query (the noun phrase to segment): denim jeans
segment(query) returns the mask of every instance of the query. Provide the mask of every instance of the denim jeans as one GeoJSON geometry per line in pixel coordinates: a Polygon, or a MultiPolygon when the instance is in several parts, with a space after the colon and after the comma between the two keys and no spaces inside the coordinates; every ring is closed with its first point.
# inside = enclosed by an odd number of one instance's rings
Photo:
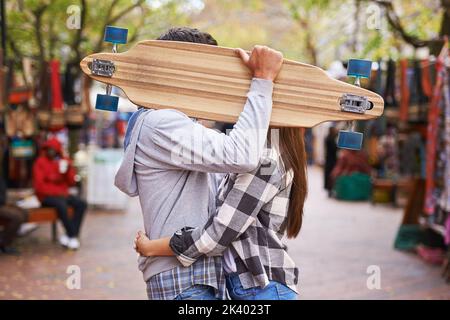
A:
{"type": "Polygon", "coordinates": [[[297,294],[291,289],[285,285],[281,283],[274,281],[270,281],[268,285],[263,288],[259,287],[255,287],[247,289],[244,289],[241,283],[237,274],[226,275],[227,288],[230,296],[233,300],[297,300],[297,294]]]}
{"type": "Polygon", "coordinates": [[[215,296],[215,290],[213,287],[205,285],[195,285],[185,290],[174,299],[175,300],[218,300],[215,296]]]}

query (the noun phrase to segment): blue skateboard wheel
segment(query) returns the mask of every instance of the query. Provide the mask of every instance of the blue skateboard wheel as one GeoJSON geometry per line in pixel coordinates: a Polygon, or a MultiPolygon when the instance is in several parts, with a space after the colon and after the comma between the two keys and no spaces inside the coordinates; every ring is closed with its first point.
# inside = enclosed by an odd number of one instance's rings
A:
{"type": "Polygon", "coordinates": [[[116,112],[118,109],[118,104],[119,98],[116,96],[98,94],[96,100],[95,108],[99,110],[111,111],[116,112]]]}
{"type": "Polygon", "coordinates": [[[125,44],[127,43],[127,39],[128,29],[111,26],[106,26],[104,36],[104,40],[105,42],[109,42],[117,44],[125,44]]]}
{"type": "Polygon", "coordinates": [[[372,61],[368,60],[354,59],[350,59],[348,63],[348,66],[347,75],[353,77],[366,78],[370,78],[371,73],[372,61]]]}
{"type": "Polygon", "coordinates": [[[338,148],[354,150],[360,150],[362,146],[363,136],[363,134],[358,132],[349,131],[345,131],[341,130],[339,133],[338,137],[337,146],[338,148]]]}

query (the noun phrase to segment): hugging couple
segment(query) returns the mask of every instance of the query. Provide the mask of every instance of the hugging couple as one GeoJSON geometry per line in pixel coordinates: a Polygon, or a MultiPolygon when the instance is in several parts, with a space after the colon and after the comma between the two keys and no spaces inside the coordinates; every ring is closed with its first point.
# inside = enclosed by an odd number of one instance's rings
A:
{"type": "MultiPolygon", "coordinates": [[[[272,106],[273,82],[280,70],[283,58],[282,53],[263,46],[255,46],[250,55],[238,48],[236,53],[253,74],[245,105],[235,125],[228,135],[206,128],[181,112],[167,109],[157,110],[140,108],[130,119],[125,139],[125,155],[115,180],[116,187],[131,196],[139,196],[146,232],[138,232],[135,241],[135,248],[139,255],[139,268],[143,273],[149,299],[180,300],[296,300],[297,292],[298,270],[282,241],[283,236],[296,237],[301,228],[303,208],[307,190],[306,177],[306,158],[302,128],[269,128],[272,106]]],[[[189,28],[174,28],[160,36],[159,40],[194,42],[212,45],[218,45],[211,35],[189,28]]]]}

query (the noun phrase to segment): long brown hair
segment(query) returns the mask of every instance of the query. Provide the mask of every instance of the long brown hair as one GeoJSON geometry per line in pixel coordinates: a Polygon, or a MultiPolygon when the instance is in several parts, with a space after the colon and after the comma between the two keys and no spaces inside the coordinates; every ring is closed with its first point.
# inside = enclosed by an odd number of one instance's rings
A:
{"type": "Polygon", "coordinates": [[[306,153],[304,139],[304,129],[300,128],[280,127],[282,128],[277,128],[279,133],[279,147],[281,155],[286,171],[292,169],[294,175],[290,195],[289,207],[288,210],[286,231],[288,238],[293,238],[297,236],[300,231],[302,225],[303,211],[304,204],[307,194],[307,179],[306,166],[307,168],[306,153]]]}

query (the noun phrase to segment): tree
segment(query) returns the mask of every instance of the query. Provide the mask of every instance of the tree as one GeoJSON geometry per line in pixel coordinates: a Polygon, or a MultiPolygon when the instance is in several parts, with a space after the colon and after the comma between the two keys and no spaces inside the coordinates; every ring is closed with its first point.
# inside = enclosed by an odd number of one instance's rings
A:
{"type": "Polygon", "coordinates": [[[141,0],[111,0],[107,1],[81,0],[76,1],[70,0],[20,0],[7,2],[7,19],[8,23],[7,42],[8,56],[12,56],[20,61],[22,57],[29,57],[34,59],[41,65],[49,59],[56,58],[69,63],[77,63],[87,54],[104,50],[103,32],[106,25],[114,25],[123,26],[129,29],[129,45],[142,37],[150,38],[154,37],[164,29],[173,24],[187,20],[187,14],[178,10],[182,0],[173,0],[161,1],[159,6],[152,6],[149,1],[141,0]],[[75,27],[70,25],[69,19],[79,20],[75,27]]]}
{"type": "Polygon", "coordinates": [[[320,13],[324,13],[330,4],[330,0],[320,0],[316,1],[312,0],[303,1],[293,0],[287,0],[285,2],[289,9],[292,18],[300,27],[304,35],[305,47],[309,57],[309,62],[315,65],[319,65],[318,56],[318,51],[316,38],[316,34],[314,34],[314,28],[318,25],[320,17],[320,13]]]}
{"type": "MultiPolygon", "coordinates": [[[[127,47],[142,38],[154,38],[171,25],[186,22],[190,10],[179,10],[180,6],[187,2],[182,0],[171,0],[159,1],[158,5],[154,5],[155,1],[135,0],[110,0],[106,1],[86,0],[19,0],[7,2],[7,48],[8,56],[14,58],[15,66],[15,71],[20,71],[22,58],[28,57],[35,61],[35,73],[33,77],[37,85],[42,84],[36,79],[42,79],[46,60],[57,59],[61,61],[63,67],[68,66],[73,76],[78,77],[82,74],[78,64],[83,57],[93,52],[103,51],[105,47],[103,36],[105,26],[110,25],[122,26],[129,29],[127,47]]],[[[45,94],[39,93],[45,86],[37,89],[36,94],[40,104],[46,105],[45,94]]],[[[83,85],[85,90],[89,89],[92,83],[92,78],[86,77],[83,85]]],[[[82,104],[90,109],[89,96],[84,95],[82,104]]],[[[33,84],[28,83],[24,74],[23,81],[34,88],[33,84]]]]}
{"type": "Polygon", "coordinates": [[[429,47],[432,53],[438,54],[444,42],[444,36],[450,36],[450,0],[439,0],[440,7],[439,9],[441,17],[440,22],[441,20],[438,37],[428,38],[425,39],[407,30],[397,12],[393,1],[379,0],[372,0],[375,4],[382,6],[385,10],[385,15],[390,26],[394,31],[397,34],[407,43],[413,46],[414,48],[429,47]]]}

